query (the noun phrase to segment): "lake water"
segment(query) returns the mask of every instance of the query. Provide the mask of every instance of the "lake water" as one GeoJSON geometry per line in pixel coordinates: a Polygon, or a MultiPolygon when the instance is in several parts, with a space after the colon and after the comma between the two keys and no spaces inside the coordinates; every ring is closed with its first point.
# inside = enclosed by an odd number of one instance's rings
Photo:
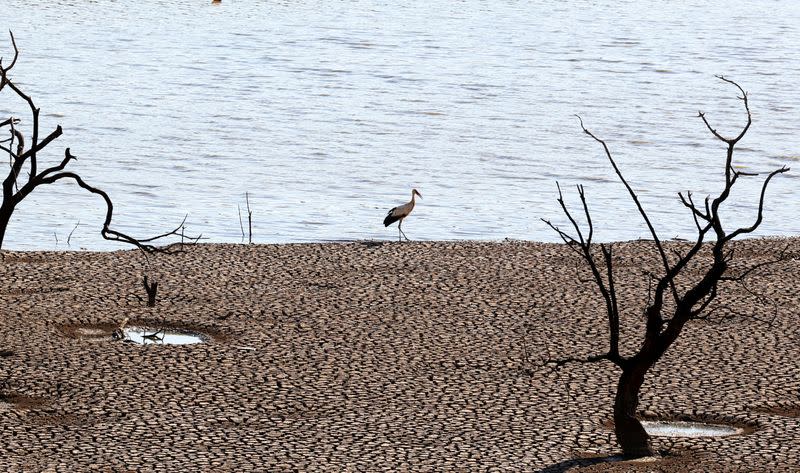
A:
{"type": "MultiPolygon", "coordinates": [[[[397,238],[396,228],[381,226],[386,210],[409,199],[412,186],[425,196],[403,227],[410,238],[424,240],[477,239],[558,240],[539,217],[563,223],[554,182],[559,181],[575,205],[574,184],[584,183],[599,239],[622,240],[648,236],[597,144],[581,132],[575,113],[582,116],[588,128],[606,140],[664,238],[692,235],[693,220],[674,194],[690,188],[700,195],[720,189],[725,151],[696,116],[699,109],[723,132],[736,135],[746,118],[735,88],[713,77],[723,73],[749,90],[754,122],[735,160],[748,171],[767,171],[785,164],[798,168],[774,181],[761,235],[800,234],[797,192],[800,155],[800,3],[771,1],[685,2],[635,1],[222,1],[156,1],[4,0],[0,31],[13,30],[22,53],[12,76],[41,106],[44,131],[61,124],[66,132],[39,159],[58,163],[66,146],[79,158],[70,168],[110,194],[115,203],[114,227],[142,238],[166,230],[188,215],[186,230],[220,243],[242,241],[237,205],[244,210],[246,192],[250,194],[255,243],[397,238]]],[[[99,238],[104,202],[68,183],[39,188],[18,209],[5,241],[5,249],[125,249],[99,238]]],[[[727,215],[730,225],[749,223],[755,214],[760,177],[742,181],[727,215]]],[[[13,113],[30,123],[28,108],[3,91],[0,117],[13,113]]],[[[3,57],[11,57],[10,42],[0,37],[3,57]]]]}

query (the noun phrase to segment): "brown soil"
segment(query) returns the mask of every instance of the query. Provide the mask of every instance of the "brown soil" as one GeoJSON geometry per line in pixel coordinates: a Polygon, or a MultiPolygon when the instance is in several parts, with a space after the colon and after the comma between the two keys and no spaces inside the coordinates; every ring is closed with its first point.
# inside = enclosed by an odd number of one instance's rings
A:
{"type": "Polygon", "coordinates": [[[33,409],[41,407],[47,404],[47,401],[43,399],[35,397],[13,393],[0,393],[0,402],[12,405],[14,408],[23,410],[26,409],[33,409]]]}
{"type": "MultiPolygon", "coordinates": [[[[800,419],[796,416],[800,386],[800,326],[797,322],[800,261],[795,257],[752,276],[748,292],[737,284],[723,283],[715,320],[692,323],[647,377],[640,404],[643,416],[717,420],[755,427],[746,435],[710,439],[654,440],[655,449],[669,454],[650,463],[592,461],[619,454],[608,426],[617,373],[609,363],[569,364],[556,372],[546,359],[602,353],[607,347],[602,302],[573,254],[562,245],[518,242],[394,243],[355,243],[333,244],[249,245],[198,245],[181,254],[150,256],[149,276],[160,281],[157,307],[148,309],[141,282],[146,262],[138,251],[91,253],[5,252],[0,267],[0,351],[0,392],[0,471],[670,471],[793,471],[800,462],[800,419]],[[114,342],[105,334],[123,320],[192,330],[211,335],[208,343],[181,346],[139,345],[114,342]],[[98,330],[100,340],[79,335],[98,330]]],[[[617,281],[624,316],[623,345],[626,354],[637,347],[647,283],[643,272],[660,268],[648,242],[616,243],[617,281]]],[[[800,255],[800,239],[737,242],[743,264],[762,262],[788,243],[790,255],[800,255]]],[[[694,267],[687,272],[695,278],[702,268],[694,267]]]]}

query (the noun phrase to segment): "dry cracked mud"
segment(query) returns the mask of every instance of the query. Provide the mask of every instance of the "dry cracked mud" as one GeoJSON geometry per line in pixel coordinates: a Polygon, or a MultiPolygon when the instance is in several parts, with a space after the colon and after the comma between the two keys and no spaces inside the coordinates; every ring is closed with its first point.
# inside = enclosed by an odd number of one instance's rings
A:
{"type": "MultiPolygon", "coordinates": [[[[273,245],[198,245],[176,255],[150,255],[148,264],[137,250],[101,253],[2,252],[0,304],[0,471],[686,471],[790,471],[800,465],[800,334],[798,294],[800,239],[758,239],[735,243],[741,264],[767,260],[788,244],[787,260],[751,276],[748,288],[725,282],[713,321],[693,322],[648,376],[640,405],[643,417],[706,420],[748,426],[748,434],[721,438],[654,439],[655,448],[671,454],[653,462],[600,462],[618,452],[609,423],[617,373],[608,363],[570,364],[557,371],[545,360],[603,352],[607,344],[602,304],[578,259],[563,245],[523,242],[369,242],[273,245]],[[180,346],[128,344],[103,335],[125,319],[196,331],[209,337],[206,343],[180,346]],[[148,309],[141,279],[145,273],[159,281],[159,303],[148,309]]],[[[622,335],[626,351],[636,348],[647,284],[643,271],[659,269],[650,242],[616,243],[618,280],[625,321],[622,335]]]]}

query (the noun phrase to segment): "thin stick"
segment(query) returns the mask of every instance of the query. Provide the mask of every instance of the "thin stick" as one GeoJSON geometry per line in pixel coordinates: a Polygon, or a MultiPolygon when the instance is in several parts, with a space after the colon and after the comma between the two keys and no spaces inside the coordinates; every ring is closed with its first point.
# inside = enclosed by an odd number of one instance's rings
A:
{"type": "Polygon", "coordinates": [[[246,201],[248,217],[249,233],[249,238],[248,240],[249,244],[252,244],[252,211],[250,207],[249,198],[249,193],[246,192],[246,201]]]}
{"type": "Polygon", "coordinates": [[[71,237],[80,224],[80,220],[79,219],[75,226],[69,234],[68,237],[67,241],[67,245],[70,246],[70,243],[71,237]]]}
{"type": "Polygon", "coordinates": [[[240,205],[238,204],[237,203],[237,208],[239,219],[241,233],[242,237],[241,236],[241,241],[243,244],[245,237],[245,232],[243,227],[243,223],[240,205]]]}

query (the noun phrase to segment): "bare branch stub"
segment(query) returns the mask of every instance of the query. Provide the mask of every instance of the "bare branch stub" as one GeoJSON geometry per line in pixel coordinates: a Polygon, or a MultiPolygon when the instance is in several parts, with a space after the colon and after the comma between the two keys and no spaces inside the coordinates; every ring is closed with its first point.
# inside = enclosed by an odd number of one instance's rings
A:
{"type": "Polygon", "coordinates": [[[65,179],[74,181],[79,187],[103,198],[106,205],[106,216],[101,232],[104,239],[133,245],[146,252],[170,251],[171,246],[157,247],[152,242],[171,236],[178,236],[181,225],[170,231],[158,236],[145,239],[138,239],[112,228],[113,204],[109,196],[105,192],[86,183],[77,173],[65,171],[66,167],[75,157],[66,147],[61,163],[40,171],[38,154],[64,133],[60,125],[40,140],[39,108],[35,104],[33,98],[25,93],[8,75],[16,63],[20,53],[12,32],[11,41],[14,51],[14,58],[8,66],[4,66],[0,59],[0,93],[7,88],[19,99],[26,103],[30,111],[31,119],[31,142],[26,146],[25,134],[16,126],[22,122],[18,117],[10,117],[0,120],[0,131],[7,127],[11,138],[2,142],[8,142],[10,146],[0,146],[0,150],[9,155],[9,172],[2,182],[2,203],[0,207],[0,249],[3,242],[6,230],[12,215],[18,204],[33,191],[41,186],[65,179]],[[27,179],[19,179],[27,168],[27,179]]]}
{"type": "Polygon", "coordinates": [[[725,231],[719,210],[727,200],[733,187],[740,177],[758,175],[736,171],[733,165],[734,148],[750,128],[752,120],[747,94],[739,84],[719,75],[724,82],[734,85],[740,91],[748,121],[735,137],[726,138],[712,126],[704,113],[700,112],[699,117],[714,137],[726,144],[725,169],[725,184],[719,195],[706,197],[702,207],[696,204],[690,192],[678,194],[682,204],[691,211],[697,232],[695,240],[685,252],[671,251],[672,262],[636,193],[622,174],[605,141],[588,130],[579,116],[581,130],[602,146],[607,159],[638,209],[650,232],[663,266],[663,274],[649,276],[648,293],[644,311],[646,328],[638,350],[626,357],[619,353],[619,311],[615,284],[611,245],[600,245],[601,261],[591,247],[592,223],[582,185],[577,187],[588,226],[587,237],[566,206],[559,185],[557,201],[573,227],[574,234],[559,229],[548,220],[542,220],[555,231],[564,242],[580,255],[593,274],[593,282],[605,302],[609,333],[609,348],[607,354],[565,357],[546,361],[558,368],[569,363],[611,361],[622,370],[615,399],[614,412],[615,434],[624,454],[632,457],[652,454],[649,437],[636,417],[640,389],[647,373],[679,336],[688,322],[694,320],[707,320],[715,310],[712,306],[721,291],[720,283],[727,281],[743,282],[748,275],[785,259],[785,249],[773,260],[748,267],[734,275],[730,270],[735,254],[728,245],[734,238],[754,232],[762,222],[767,188],[774,177],[790,170],[785,166],[770,172],[762,184],[757,212],[752,224],[729,231],[725,231]],[[703,274],[693,280],[689,274],[684,278],[679,289],[676,281],[690,263],[701,265],[703,274]],[[696,258],[704,246],[711,252],[711,263],[703,263],[696,258]],[[706,236],[713,231],[715,238],[713,242],[705,243],[706,236]],[[671,293],[673,302],[667,305],[665,298],[667,292],[671,293]]]}
{"type": "Polygon", "coordinates": [[[147,274],[143,278],[143,285],[145,289],[148,297],[147,307],[154,307],[156,304],[156,300],[158,288],[158,281],[149,282],[147,274]]]}

